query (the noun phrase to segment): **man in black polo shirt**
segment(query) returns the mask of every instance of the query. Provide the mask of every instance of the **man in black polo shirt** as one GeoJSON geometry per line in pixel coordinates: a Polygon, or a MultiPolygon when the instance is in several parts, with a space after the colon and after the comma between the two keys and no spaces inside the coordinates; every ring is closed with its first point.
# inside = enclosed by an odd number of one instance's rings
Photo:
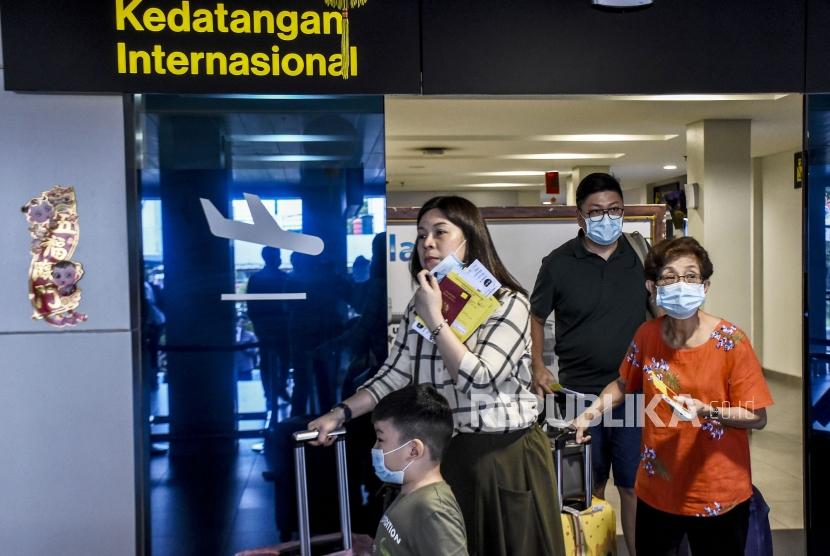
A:
{"type": "MultiPolygon", "coordinates": [[[[623,206],[622,190],[616,179],[606,173],[592,173],[581,181],[576,192],[578,236],[553,251],[543,259],[531,298],[531,324],[534,388],[540,396],[551,392],[550,385],[556,381],[543,363],[544,324],[551,312],[555,311],[555,350],[559,364],[559,383],[568,388],[584,394],[598,395],[607,384],[618,378],[618,370],[636,330],[645,319],[648,302],[643,265],[634,249],[622,234],[623,206]]],[[[604,489],[612,468],[621,499],[621,516],[629,553],[634,554],[634,531],[636,500],[633,487],[639,460],[641,427],[612,427],[601,424],[590,428],[595,495],[604,498],[604,489]]],[[[623,419],[626,413],[624,404],[613,410],[613,417],[623,419]]],[[[629,408],[629,415],[634,415],[634,408],[629,408]]]]}

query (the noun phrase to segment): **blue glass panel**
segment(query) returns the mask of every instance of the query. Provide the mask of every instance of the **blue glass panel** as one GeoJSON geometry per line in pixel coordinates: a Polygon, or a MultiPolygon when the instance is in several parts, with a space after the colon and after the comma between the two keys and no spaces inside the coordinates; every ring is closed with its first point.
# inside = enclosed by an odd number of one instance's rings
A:
{"type": "Polygon", "coordinates": [[[830,484],[827,470],[830,465],[830,95],[808,95],[806,115],[807,147],[806,153],[807,173],[804,210],[805,218],[805,269],[806,273],[805,314],[804,412],[805,418],[805,525],[808,554],[823,554],[830,541],[830,533],[826,526],[828,515],[826,497],[830,484]]]}
{"type": "MultiPolygon", "coordinates": [[[[175,538],[175,553],[222,554],[288,539],[297,532],[289,434],[351,393],[386,357],[385,196],[383,97],[318,97],[145,95],[137,99],[144,284],[142,339],[145,378],[151,386],[146,422],[155,454],[150,469],[153,553],[168,553],[167,540],[175,538]]],[[[350,429],[350,477],[355,528],[377,522],[363,493],[375,490],[368,449],[375,439],[367,418],[350,429]]],[[[337,530],[336,513],[313,508],[315,533],[337,530]]],[[[320,449],[308,461],[330,457],[320,449]]]]}

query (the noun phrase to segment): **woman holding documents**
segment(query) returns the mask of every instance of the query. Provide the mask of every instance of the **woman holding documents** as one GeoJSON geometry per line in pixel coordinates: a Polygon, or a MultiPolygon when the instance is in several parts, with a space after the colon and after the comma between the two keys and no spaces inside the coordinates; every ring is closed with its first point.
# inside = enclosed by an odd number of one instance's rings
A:
{"type": "Polygon", "coordinates": [[[588,426],[606,410],[623,402],[625,393],[644,392],[645,412],[640,464],[635,489],[637,495],[636,544],[638,556],[675,554],[684,535],[688,535],[693,554],[743,555],[747,534],[751,481],[748,429],[761,429],[767,424],[765,408],[773,403],[759,363],[744,332],[730,322],[701,311],[714,269],[706,250],[692,237],[683,237],[657,244],[645,259],[646,286],[667,315],[644,323],[638,330],[620,368],[620,378],[608,385],[588,410],[575,420],[579,440],[588,426]]]}
{"type": "Polygon", "coordinates": [[[563,554],[562,534],[549,441],[536,424],[539,403],[530,390],[531,375],[530,364],[529,304],[524,290],[502,265],[482,216],[473,203],[457,196],[431,198],[420,210],[417,222],[417,257],[412,257],[410,273],[419,286],[406,310],[388,359],[373,378],[366,382],[357,393],[308,426],[321,431],[321,438],[353,417],[370,412],[382,397],[413,382],[431,384],[447,399],[453,411],[455,435],[443,458],[442,473],[453,490],[464,516],[470,555],[563,554]]]}

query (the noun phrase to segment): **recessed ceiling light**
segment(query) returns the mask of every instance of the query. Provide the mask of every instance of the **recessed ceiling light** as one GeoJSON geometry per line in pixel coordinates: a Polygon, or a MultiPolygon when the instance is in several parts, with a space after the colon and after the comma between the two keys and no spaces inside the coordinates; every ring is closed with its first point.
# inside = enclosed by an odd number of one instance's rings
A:
{"type": "Polygon", "coordinates": [[[386,136],[387,141],[396,142],[427,142],[439,140],[445,143],[456,142],[511,141],[536,142],[608,142],[631,141],[665,141],[677,138],[678,134],[629,134],[607,133],[590,133],[588,134],[564,134],[530,135],[476,134],[456,135],[397,135],[391,134],[386,136]]]}
{"type": "Polygon", "coordinates": [[[527,188],[532,187],[541,187],[542,183],[527,183],[505,182],[489,182],[487,183],[479,183],[459,184],[458,187],[473,188],[506,188],[523,187],[527,188]]]}
{"type": "Polygon", "coordinates": [[[626,153],[535,153],[533,154],[522,154],[506,155],[499,157],[504,159],[525,160],[570,160],[593,159],[614,159],[622,157],[626,153]]]}
{"type": "Polygon", "coordinates": [[[288,142],[292,143],[319,142],[349,141],[354,138],[344,135],[329,135],[311,134],[307,135],[299,134],[237,134],[229,136],[229,140],[234,143],[251,142],[273,142],[277,143],[288,142]]]}
{"type": "Polygon", "coordinates": [[[677,134],[638,135],[634,134],[598,134],[570,134],[548,135],[531,136],[530,139],[539,141],[602,142],[619,142],[642,141],[664,141],[676,138],[677,134]]]}
{"type": "Polygon", "coordinates": [[[666,95],[630,95],[605,97],[611,100],[652,101],[733,101],[756,100],[778,100],[787,96],[787,94],[670,94],[666,95]]]}
{"type": "Polygon", "coordinates": [[[319,162],[332,161],[351,160],[346,156],[309,155],[308,155],[233,155],[233,162],[319,162]]]}
{"type": "Polygon", "coordinates": [[[545,175],[546,171],[528,170],[519,170],[517,171],[505,171],[483,172],[472,173],[468,175],[480,176],[503,177],[536,177],[545,175]]]}
{"type": "Polygon", "coordinates": [[[664,165],[663,168],[665,170],[675,170],[678,168],[677,166],[672,164],[667,164],[669,165],[664,165]]]}

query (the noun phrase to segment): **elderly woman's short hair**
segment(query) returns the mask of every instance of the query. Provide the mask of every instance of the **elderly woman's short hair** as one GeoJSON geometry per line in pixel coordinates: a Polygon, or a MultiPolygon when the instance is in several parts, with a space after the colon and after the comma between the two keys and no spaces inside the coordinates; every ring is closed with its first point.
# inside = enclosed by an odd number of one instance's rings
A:
{"type": "Polygon", "coordinates": [[[696,258],[699,264],[701,277],[704,281],[709,279],[714,271],[712,263],[707,252],[694,237],[680,237],[669,240],[665,240],[655,245],[649,252],[644,262],[645,276],[647,280],[657,281],[661,269],[677,258],[685,256],[690,256],[696,258]]]}

